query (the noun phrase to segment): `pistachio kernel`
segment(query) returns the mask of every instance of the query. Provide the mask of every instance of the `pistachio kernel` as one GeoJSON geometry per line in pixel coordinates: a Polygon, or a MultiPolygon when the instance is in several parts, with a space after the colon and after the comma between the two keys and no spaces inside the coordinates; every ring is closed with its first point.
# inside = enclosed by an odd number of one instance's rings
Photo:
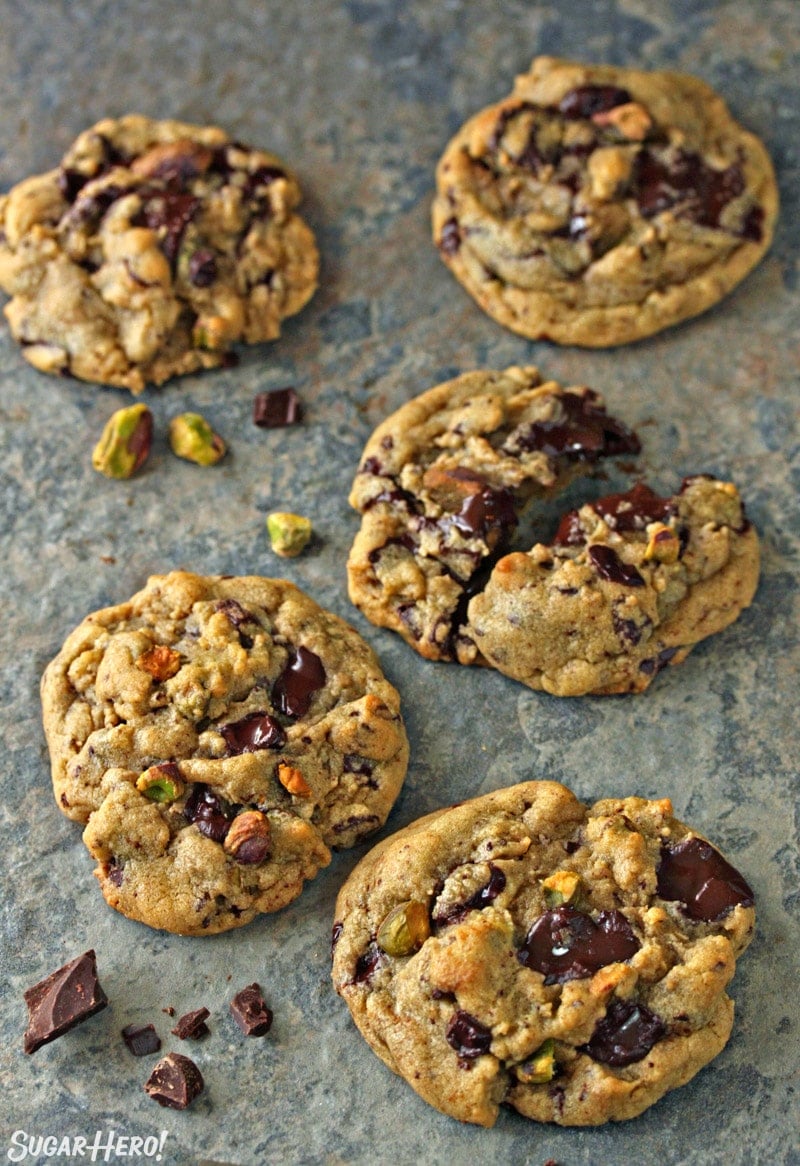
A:
{"type": "Polygon", "coordinates": [[[571,871],[564,870],[556,872],[541,882],[547,906],[552,909],[562,906],[574,906],[580,897],[581,885],[580,876],[571,871]]]}
{"type": "Polygon", "coordinates": [[[430,922],[427,908],[423,903],[411,900],[398,905],[386,916],[379,928],[376,936],[378,947],[389,955],[398,957],[410,955],[419,949],[430,935],[430,922]]]}
{"type": "Polygon", "coordinates": [[[215,465],[226,453],[226,445],[223,439],[214,431],[206,420],[198,413],[186,412],[172,419],[169,424],[169,441],[173,454],[202,466],[215,465]]]}
{"type": "Polygon", "coordinates": [[[233,820],[224,839],[223,848],[236,862],[247,865],[254,865],[263,862],[269,854],[270,846],[270,823],[265,814],[256,810],[248,810],[237,815],[233,820]]]}
{"type": "Polygon", "coordinates": [[[312,793],[311,788],[303,777],[301,771],[284,763],[279,763],[277,770],[278,779],[283,786],[290,794],[300,797],[309,797],[312,793]]]}
{"type": "Polygon", "coordinates": [[[266,522],[272,550],[281,557],[295,557],[301,553],[311,539],[312,527],[309,519],[292,513],[284,512],[274,512],[267,516],[266,522]]]}
{"type": "Polygon", "coordinates": [[[225,349],[233,338],[232,329],[226,320],[220,316],[209,316],[199,318],[194,325],[192,336],[193,345],[198,348],[209,351],[220,351],[225,349]]]}
{"type": "Polygon", "coordinates": [[[646,560],[655,560],[667,564],[675,563],[680,555],[680,539],[676,532],[670,527],[662,523],[652,524],[649,530],[649,537],[644,556],[646,560]]]}
{"type": "Polygon", "coordinates": [[[142,403],[116,410],[109,419],[92,454],[92,464],[94,469],[113,479],[128,479],[141,467],[149,454],[152,442],[153,420],[151,411],[142,403]]]}
{"type": "Polygon", "coordinates": [[[552,1080],[556,1072],[555,1043],[553,1039],[547,1039],[528,1060],[515,1066],[514,1071],[518,1079],[524,1084],[545,1084],[552,1080]]]}
{"type": "Polygon", "coordinates": [[[151,766],[141,774],[136,783],[137,790],[150,800],[163,804],[168,804],[178,799],[183,793],[185,789],[185,784],[181,778],[178,767],[175,763],[170,762],[151,766]]]}

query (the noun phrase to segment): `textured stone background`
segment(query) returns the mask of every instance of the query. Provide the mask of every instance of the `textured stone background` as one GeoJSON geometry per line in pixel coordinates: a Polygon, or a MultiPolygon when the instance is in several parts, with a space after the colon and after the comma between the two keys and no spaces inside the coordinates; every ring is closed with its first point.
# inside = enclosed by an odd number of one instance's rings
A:
{"type": "Polygon", "coordinates": [[[800,7],[795,0],[573,0],[569,3],[357,0],[332,2],[2,0],[0,15],[0,188],[54,163],[77,132],[100,117],[132,111],[221,123],[238,137],[281,153],[299,172],[323,257],[321,290],[276,344],[247,353],[238,369],[187,378],[146,395],[162,435],[169,415],[188,409],[202,410],[230,442],[231,457],[212,471],[177,462],[159,439],[144,473],[128,484],[103,480],[90,469],[90,451],[108,415],[128,400],[125,393],[43,376],[28,368],[0,324],[0,721],[4,794],[0,808],[2,960],[0,1158],[13,1132],[93,1137],[96,1129],[144,1137],[168,1130],[164,1161],[183,1165],[207,1157],[241,1165],[557,1163],[561,1165],[799,1163],[795,1083],[798,1066],[797,610],[798,492],[798,188],[800,7]],[[329,935],[336,888],[360,855],[342,853],[296,904],[239,932],[198,941],[154,933],[105,908],[77,827],[59,814],[51,797],[37,694],[40,672],[70,629],[91,609],[128,597],[150,574],[180,565],[205,572],[286,574],[368,636],[403,694],[413,753],[406,787],[389,822],[395,828],[442,804],[525,778],[559,778],[586,799],[614,794],[671,795],[677,812],[719,842],[753,883],[758,898],[759,932],[733,983],[738,1020],[728,1049],[697,1078],[634,1122],[593,1131],[537,1127],[506,1111],[493,1131],[463,1127],[428,1108],[369,1052],[329,984],[329,935]],[[642,462],[656,488],[669,492],[684,474],[705,470],[736,479],[763,538],[763,579],[753,609],[639,697],[563,700],[529,692],[496,674],[426,664],[391,635],[371,628],[347,603],[343,567],[356,524],[345,497],[363,443],[375,423],[410,396],[461,370],[532,361],[557,380],[592,383],[644,438],[642,462]],[[756,272],[722,306],[698,320],[625,350],[595,353],[525,342],[486,319],[452,280],[428,241],[433,166],[448,137],[468,114],[509,92],[512,77],[538,52],[696,72],[721,90],[740,119],[765,139],[778,169],[784,209],[775,247],[756,272]],[[167,1004],[181,1012],[205,1003],[212,1011],[212,1036],[191,1049],[208,1081],[205,1095],[185,1114],[160,1110],[140,1091],[150,1062],[132,1058],[118,1037],[125,1023],[153,1020],[170,1048],[167,1004]],[[29,1059],[22,1055],[23,988],[91,945],[113,1006],[29,1059]],[[311,516],[319,536],[312,550],[286,566],[270,555],[263,526],[266,511],[291,508],[311,516]],[[259,432],[249,421],[254,392],[293,383],[307,406],[306,424],[288,432],[259,432]],[[255,979],[263,984],[277,1019],[268,1039],[245,1041],[226,1014],[231,992],[255,979]]]}

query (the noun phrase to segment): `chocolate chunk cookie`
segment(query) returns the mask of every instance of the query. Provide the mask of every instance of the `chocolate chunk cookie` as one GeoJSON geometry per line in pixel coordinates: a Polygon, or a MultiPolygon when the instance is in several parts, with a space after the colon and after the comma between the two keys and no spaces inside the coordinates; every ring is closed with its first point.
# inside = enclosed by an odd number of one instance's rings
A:
{"type": "Polygon", "coordinates": [[[55,170],[22,181],[0,200],[0,286],[11,298],[4,311],[27,360],[39,370],[124,387],[135,393],[174,376],[226,363],[236,342],[254,343],[277,338],[282,320],[302,309],[316,288],[319,258],[312,232],[294,210],[301,199],[297,180],[277,157],[233,142],[222,129],[131,115],[102,121],[80,135],[55,170]]]}
{"type": "Polygon", "coordinates": [[[83,839],[98,864],[95,872],[108,903],[131,918],[181,934],[205,934],[243,925],[260,913],[279,909],[300,894],[303,883],[330,862],[330,847],[349,847],[383,824],[401,787],[409,755],[397,692],[383,676],[374,653],[352,628],[320,607],[290,582],[253,577],[206,577],[176,572],[154,577],[128,602],[90,614],[70,635],[42,678],[42,704],[56,799],[64,814],[86,825],[83,839]]]}
{"type": "Polygon", "coordinates": [[[527,337],[596,348],[637,340],[706,310],[740,282],[768,250],[779,206],[772,164],[761,142],[734,121],[721,98],[704,82],[683,74],[580,64],[539,56],[528,73],[517,78],[512,95],[469,119],[447,146],[437,170],[437,195],[433,209],[434,238],[444,262],[481,307],[498,322],[527,337]]]}
{"type": "Polygon", "coordinates": [[[530,687],[565,696],[643,691],[662,668],[682,662],[696,643],[730,625],[755,596],[759,572],[759,542],[734,485],[706,476],[686,478],[677,494],[663,498],[641,483],[628,492],[600,498],[563,517],[552,545],[537,544],[529,553],[514,552],[498,561],[484,590],[470,602],[464,632],[488,663],[530,687]]]}
{"type": "Polygon", "coordinates": [[[521,512],[531,500],[548,497],[604,457],[639,451],[638,437],[608,413],[599,394],[586,387],[563,388],[552,381],[544,381],[535,367],[512,367],[502,371],[467,372],[412,399],[379,426],[367,442],[349,501],[362,514],[362,524],[348,561],[350,597],[373,623],[395,629],[426,659],[476,660],[475,643],[462,633],[469,598],[484,585],[494,562],[508,549],[521,512]]]}
{"type": "Polygon", "coordinates": [[[531,1119],[569,1125],[590,1125],[635,1117],[671,1089],[683,1084],[723,1049],[732,1028],[733,1004],[724,991],[754,930],[753,893],[744,879],[708,841],[673,817],[670,800],[605,799],[588,808],[556,782],[528,782],[431,814],[379,844],[358,864],[338,895],[333,936],[333,981],[363,1035],[380,1058],[434,1107],[460,1120],[492,1126],[504,1101],[531,1119]]]}

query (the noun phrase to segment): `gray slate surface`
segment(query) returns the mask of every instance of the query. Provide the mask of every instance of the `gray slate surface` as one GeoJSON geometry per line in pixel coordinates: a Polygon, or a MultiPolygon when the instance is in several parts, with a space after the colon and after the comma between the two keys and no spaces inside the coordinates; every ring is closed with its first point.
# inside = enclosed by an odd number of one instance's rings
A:
{"type": "Polygon", "coordinates": [[[110,412],[130,400],[124,393],[44,376],[29,368],[0,324],[0,717],[4,795],[0,810],[2,959],[0,1158],[19,1159],[20,1135],[164,1137],[162,1161],[181,1165],[209,1158],[244,1166],[521,1163],[566,1165],[798,1163],[798,1037],[797,604],[798,502],[798,187],[800,7],[794,0],[574,0],[568,4],[298,0],[294,3],[2,0],[0,15],[0,189],[55,162],[76,133],[102,116],[133,111],[222,124],[240,138],[282,154],[299,172],[324,259],[320,292],[277,343],[247,353],[237,369],[183,379],[146,395],[161,434],[144,473],[129,483],[106,482],[90,469],[90,450],[110,412]],[[586,800],[614,794],[671,795],[677,812],[724,847],[757,889],[758,934],[733,983],[738,1018],[730,1045],[698,1078],[633,1122],[593,1131],[539,1127],[508,1111],[491,1131],[462,1126],[427,1107],[370,1053],[329,984],[329,938],[336,889],[362,852],[340,854],[294,906],[232,934],[195,941],[151,932],[104,907],[76,826],[60,816],[51,795],[38,701],[38,676],[69,630],[90,610],[128,597],[151,574],[177,566],[208,572],[285,574],[365,633],[403,694],[413,753],[407,784],[389,823],[393,829],[440,805],[525,778],[558,778],[586,800]],[[642,434],[648,478],[666,493],[687,473],[706,470],[738,481],[763,539],[763,577],[753,609],[639,697],[567,700],[531,693],[499,675],[425,663],[390,634],[372,629],[348,603],[342,569],[357,523],[345,498],[363,443],[375,424],[409,397],[461,370],[531,361],[560,381],[590,383],[642,434]],[[594,353],[525,342],[486,319],[452,280],[428,240],[434,162],[453,130],[472,112],[503,95],[536,52],[693,71],[719,88],[739,118],[764,138],[777,164],[784,206],[777,241],[767,260],[727,301],[701,319],[624,350],[594,353]],[[168,1047],[178,1047],[162,1007],[185,1011],[203,1004],[211,1009],[211,1036],[188,1051],[206,1075],[206,1094],[185,1114],[161,1110],[141,1092],[151,1062],[132,1058],[118,1035],[126,1023],[154,1021],[168,1047]],[[30,1058],[22,1055],[23,989],[91,945],[112,1007],[30,1058]],[[231,457],[211,471],[174,461],[162,440],[168,417],[187,408],[203,411],[230,442],[231,457]],[[277,507],[308,514],[319,536],[312,550],[287,565],[270,555],[264,515],[277,507]],[[303,428],[267,434],[250,424],[255,392],[294,384],[308,410],[303,428]],[[269,1038],[246,1041],[226,1014],[234,990],[260,980],[277,1017],[269,1038]]]}

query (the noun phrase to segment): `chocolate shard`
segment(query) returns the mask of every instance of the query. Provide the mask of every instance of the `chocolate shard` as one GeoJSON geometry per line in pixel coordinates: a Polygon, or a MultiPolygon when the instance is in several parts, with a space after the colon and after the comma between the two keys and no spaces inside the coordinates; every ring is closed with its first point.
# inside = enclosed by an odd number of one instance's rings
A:
{"type": "Polygon", "coordinates": [[[24,1036],[24,1051],[29,1054],[65,1033],[108,1005],[108,1000],[98,980],[95,951],[90,949],[23,992],[29,1015],[28,1028],[24,1036]]]}
{"type": "Polygon", "coordinates": [[[187,1013],[180,1017],[176,1024],[171,1030],[172,1034],[183,1040],[199,1040],[210,1032],[206,1022],[210,1014],[208,1008],[202,1007],[187,1013]]]}
{"type": "Polygon", "coordinates": [[[187,1108],[191,1103],[204,1089],[204,1082],[201,1072],[194,1062],[181,1054],[170,1052],[156,1064],[144,1087],[145,1092],[161,1106],[181,1110],[187,1108]]]}
{"type": "Polygon", "coordinates": [[[121,1030],[121,1034],[130,1052],[135,1056],[143,1056],[152,1054],[159,1051],[161,1047],[161,1042],[152,1023],[143,1025],[131,1024],[121,1030]]]}
{"type": "Polygon", "coordinates": [[[231,1014],[238,1025],[247,1036],[264,1036],[272,1026],[273,1014],[266,1004],[260,986],[254,982],[237,993],[231,1001],[230,1008],[231,1014]]]}

